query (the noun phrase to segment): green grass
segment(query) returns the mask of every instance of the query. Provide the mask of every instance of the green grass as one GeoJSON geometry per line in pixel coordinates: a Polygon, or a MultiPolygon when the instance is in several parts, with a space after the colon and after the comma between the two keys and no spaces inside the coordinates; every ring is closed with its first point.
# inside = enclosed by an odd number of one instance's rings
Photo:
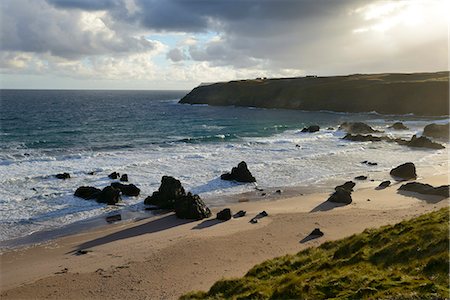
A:
{"type": "Polygon", "coordinates": [[[208,292],[191,292],[180,299],[380,299],[440,299],[449,297],[449,209],[445,208],[395,225],[366,230],[362,233],[337,241],[327,242],[316,248],[309,248],[294,255],[288,255],[266,261],[254,267],[242,278],[221,280],[215,283],[208,292]]]}

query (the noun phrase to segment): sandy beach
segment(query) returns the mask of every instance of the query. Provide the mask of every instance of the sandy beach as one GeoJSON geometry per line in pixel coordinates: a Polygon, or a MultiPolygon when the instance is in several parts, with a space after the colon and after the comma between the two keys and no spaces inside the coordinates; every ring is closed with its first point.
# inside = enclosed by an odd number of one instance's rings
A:
{"type": "MultiPolygon", "coordinates": [[[[247,210],[247,216],[222,222],[213,219],[219,208],[213,210],[213,218],[199,221],[179,220],[171,213],[130,223],[118,223],[60,238],[44,244],[4,252],[1,256],[1,299],[174,299],[191,290],[207,290],[217,280],[226,277],[242,276],[254,265],[270,258],[295,253],[306,248],[361,232],[365,229],[391,224],[447,206],[450,200],[409,193],[398,193],[397,189],[403,183],[395,183],[382,191],[374,188],[381,182],[375,181],[357,185],[352,204],[345,206],[337,206],[325,202],[330,193],[319,193],[273,200],[237,203],[231,206],[232,212],[247,210]],[[319,228],[326,234],[321,238],[305,241],[304,239],[315,228],[319,228]],[[269,215],[250,225],[249,220],[264,209],[269,215]],[[77,250],[85,250],[84,254],[77,254],[77,250]]],[[[448,172],[444,175],[429,175],[416,181],[435,185],[448,184],[448,172]]],[[[432,171],[418,170],[419,175],[432,173],[432,171]]]]}

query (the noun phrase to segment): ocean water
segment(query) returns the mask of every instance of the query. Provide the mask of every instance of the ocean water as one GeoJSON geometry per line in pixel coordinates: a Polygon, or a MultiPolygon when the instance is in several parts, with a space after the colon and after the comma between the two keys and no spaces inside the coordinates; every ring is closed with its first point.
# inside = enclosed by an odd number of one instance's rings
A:
{"type": "Polygon", "coordinates": [[[358,143],[341,140],[345,133],[335,129],[344,121],[363,121],[393,137],[410,138],[412,134],[420,134],[424,126],[432,122],[442,123],[449,120],[441,118],[421,118],[413,116],[383,116],[375,114],[354,114],[251,108],[177,104],[186,91],[69,91],[47,90],[1,90],[0,126],[0,243],[85,220],[119,209],[142,210],[144,199],[158,188],[162,175],[170,175],[180,179],[186,190],[198,193],[209,206],[223,205],[231,198],[226,196],[254,190],[254,184],[237,184],[220,180],[219,176],[244,159],[261,187],[285,187],[303,185],[316,185],[333,179],[337,182],[350,179],[357,175],[387,171],[394,166],[411,160],[419,167],[431,166],[439,170],[448,163],[448,150],[413,149],[389,143],[358,143]],[[141,189],[140,197],[124,197],[120,207],[110,207],[74,197],[73,193],[78,186],[87,185],[101,188],[113,182],[106,176],[113,171],[128,174],[129,180],[141,189]],[[393,131],[386,127],[396,121],[403,121],[411,130],[393,131]],[[301,133],[301,128],[312,124],[321,125],[321,131],[313,134],[301,133]],[[71,179],[58,181],[53,175],[63,172],[71,173],[71,179]],[[377,166],[371,167],[361,164],[363,160],[378,162],[377,166]]]}

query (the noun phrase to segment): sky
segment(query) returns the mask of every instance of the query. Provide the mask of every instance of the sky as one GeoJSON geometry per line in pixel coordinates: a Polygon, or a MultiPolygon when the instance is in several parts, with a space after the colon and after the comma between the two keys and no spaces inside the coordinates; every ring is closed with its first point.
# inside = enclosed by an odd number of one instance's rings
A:
{"type": "Polygon", "coordinates": [[[112,0],[0,0],[0,88],[55,89],[169,89],[188,90],[204,82],[213,82],[260,77],[290,77],[310,75],[330,75],[391,72],[427,72],[448,70],[448,32],[450,1],[444,0],[375,1],[367,0],[112,0]]]}

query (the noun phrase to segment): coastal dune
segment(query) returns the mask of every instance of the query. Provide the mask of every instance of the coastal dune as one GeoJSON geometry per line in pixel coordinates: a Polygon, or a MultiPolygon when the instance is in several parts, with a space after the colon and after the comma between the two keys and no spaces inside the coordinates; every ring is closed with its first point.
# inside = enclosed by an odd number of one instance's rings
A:
{"type": "MultiPolygon", "coordinates": [[[[47,298],[52,299],[97,299],[101,298],[118,299],[175,299],[191,290],[206,290],[219,279],[244,275],[254,265],[268,259],[287,254],[292,254],[311,246],[316,246],[326,241],[339,239],[366,229],[399,222],[403,220],[448,206],[448,200],[433,196],[424,196],[412,193],[398,193],[398,189],[402,183],[398,182],[383,190],[376,189],[379,183],[375,181],[358,188],[352,193],[353,204],[342,206],[325,202],[330,193],[318,193],[282,199],[239,203],[230,206],[232,211],[247,210],[247,216],[222,222],[212,218],[200,221],[179,220],[171,212],[152,219],[147,219],[129,223],[118,223],[58,239],[45,244],[4,252],[1,257],[1,299],[47,298]],[[318,228],[326,234],[320,239],[304,240],[314,228],[318,228]],[[250,219],[264,209],[269,215],[255,224],[248,223],[250,219]]],[[[436,186],[448,184],[448,174],[429,176],[416,180],[436,186]]],[[[221,209],[213,209],[213,216],[221,209]]],[[[431,173],[419,169],[419,173],[431,173]]]]}
{"type": "Polygon", "coordinates": [[[370,74],[357,74],[345,76],[334,76],[324,77],[312,76],[289,78],[278,78],[270,79],[260,78],[252,80],[239,80],[198,86],[180,100],[180,103],[219,105],[224,106],[228,105],[273,108],[296,109],[310,111],[328,110],[338,112],[375,112],[383,114],[413,114],[421,116],[441,116],[449,114],[449,72],[436,72],[434,73],[422,73],[402,74],[398,73],[370,74]]]}

